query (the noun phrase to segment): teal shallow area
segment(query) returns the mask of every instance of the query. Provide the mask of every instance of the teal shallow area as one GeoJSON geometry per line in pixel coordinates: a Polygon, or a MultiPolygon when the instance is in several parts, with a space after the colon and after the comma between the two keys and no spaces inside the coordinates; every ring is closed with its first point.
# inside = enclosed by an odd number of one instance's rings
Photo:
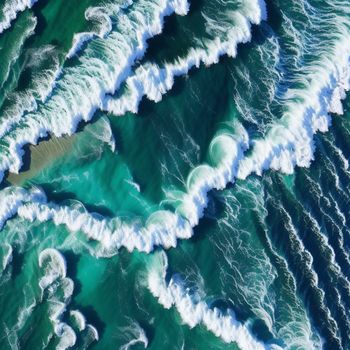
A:
{"type": "MultiPolygon", "coordinates": [[[[346,1],[266,0],[267,20],[249,27],[251,39],[238,44],[236,58],[224,54],[214,65],[202,64],[175,78],[173,86],[156,102],[144,96],[135,113],[129,111],[119,116],[105,110],[103,95],[89,122],[77,120],[77,132],[57,138],[53,131],[41,136],[39,146],[24,144],[23,166],[19,174],[6,173],[1,185],[0,211],[14,210],[3,222],[0,237],[0,349],[150,349],[157,350],[256,349],[256,344],[266,349],[350,349],[350,245],[349,214],[350,100],[343,95],[343,115],[330,114],[329,131],[309,137],[318,120],[297,124],[299,109],[305,106],[305,114],[330,110],[330,86],[346,85],[345,81],[336,85],[337,76],[330,76],[328,85],[318,89],[331,61],[338,62],[331,51],[342,40],[349,42],[350,5],[346,1]],[[176,247],[166,249],[160,244],[148,253],[122,248],[107,252],[101,249],[106,227],[101,226],[98,240],[51,219],[45,220],[45,208],[37,218],[28,221],[24,213],[37,203],[31,200],[19,209],[5,194],[12,186],[18,190],[40,188],[53,208],[65,208],[68,218],[72,211],[92,213],[92,217],[102,221],[117,219],[135,228],[139,236],[152,215],[162,210],[186,220],[205,202],[192,236],[177,240],[176,247]],[[250,141],[237,154],[237,160],[254,156],[254,140],[279,140],[278,130],[270,136],[269,131],[277,124],[305,138],[305,148],[291,142],[285,160],[312,144],[313,158],[308,166],[296,166],[291,174],[285,174],[271,164],[266,165],[261,175],[253,173],[209,189],[206,198],[200,188],[192,206],[186,205],[191,185],[204,182],[233,150],[228,143],[219,143],[223,134],[240,143],[246,137],[250,141]],[[196,317],[189,304],[205,305],[222,317],[232,316],[240,331],[227,324],[228,333],[247,330],[241,340],[228,342],[209,328],[218,318],[189,323],[196,317]],[[181,279],[188,302],[169,306],[153,292],[150,277],[155,270],[162,270],[161,258],[165,252],[167,260],[163,286],[169,287],[181,279]]],[[[44,117],[55,116],[54,110],[45,111],[46,102],[60,93],[62,105],[72,103],[69,72],[80,70],[82,60],[92,65],[79,76],[97,80],[105,77],[100,59],[112,70],[123,60],[103,45],[124,26],[123,36],[128,34],[125,17],[136,27],[140,25],[134,11],[147,12],[148,5],[171,3],[167,1],[38,0],[32,7],[19,11],[9,28],[0,33],[0,150],[9,151],[8,140],[20,143],[21,131],[29,129],[30,118],[44,117]],[[67,58],[75,33],[93,33],[71,59],[67,58]],[[110,22],[110,33],[98,34],[110,22]],[[94,6],[96,13],[90,20],[88,14],[94,6]]],[[[219,40],[224,41],[230,28],[238,28],[248,16],[253,16],[264,3],[252,0],[236,1],[191,0],[188,15],[172,14],[165,18],[162,32],[148,40],[148,50],[126,72],[129,77],[150,64],[166,67],[193,52],[214,52],[219,40]]],[[[122,80],[113,99],[127,95],[131,86],[122,80]]],[[[0,11],[10,4],[15,8],[16,0],[0,0],[0,11]]],[[[160,232],[170,223],[165,219],[154,224],[160,232]]],[[[90,95],[96,86],[88,90],[76,94],[90,95]]],[[[65,126],[57,113],[57,126],[65,126]]]]}

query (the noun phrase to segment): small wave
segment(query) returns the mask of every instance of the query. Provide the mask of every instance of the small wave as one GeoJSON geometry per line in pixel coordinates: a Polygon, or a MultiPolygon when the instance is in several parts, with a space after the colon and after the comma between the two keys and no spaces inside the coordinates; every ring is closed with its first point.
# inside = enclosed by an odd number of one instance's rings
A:
{"type": "MultiPolygon", "coordinates": [[[[224,27],[220,28],[221,33],[225,29],[225,37],[216,37],[212,40],[208,40],[202,45],[206,48],[191,48],[186,57],[178,58],[175,63],[168,63],[162,68],[155,64],[146,64],[141,66],[136,69],[135,73],[127,78],[126,83],[128,91],[122,94],[120,98],[108,97],[104,100],[104,105],[103,109],[118,116],[123,115],[129,111],[137,114],[139,104],[144,96],[153,101],[158,102],[162,99],[162,95],[172,89],[175,77],[185,75],[190,71],[192,67],[199,67],[202,62],[207,66],[218,63],[221,56],[226,55],[234,58],[237,54],[237,44],[244,43],[251,41],[251,23],[255,24],[259,24],[261,20],[266,19],[266,11],[264,1],[251,1],[247,7],[252,7],[249,10],[245,7],[239,11],[234,11],[231,15],[231,21],[236,24],[226,28],[224,27]]],[[[211,19],[205,17],[207,22],[207,28],[214,26],[211,19]]]]}
{"type": "Polygon", "coordinates": [[[16,19],[18,13],[23,11],[28,8],[30,8],[39,0],[7,0],[4,5],[2,9],[2,17],[0,21],[0,34],[11,26],[11,22],[16,19]]]}
{"type": "Polygon", "coordinates": [[[134,321],[132,321],[130,325],[126,327],[121,327],[120,329],[121,333],[122,331],[123,337],[130,339],[128,342],[120,347],[119,350],[129,350],[130,347],[136,344],[140,343],[144,345],[144,349],[148,347],[148,339],[144,330],[139,324],[138,322],[134,321]]]}

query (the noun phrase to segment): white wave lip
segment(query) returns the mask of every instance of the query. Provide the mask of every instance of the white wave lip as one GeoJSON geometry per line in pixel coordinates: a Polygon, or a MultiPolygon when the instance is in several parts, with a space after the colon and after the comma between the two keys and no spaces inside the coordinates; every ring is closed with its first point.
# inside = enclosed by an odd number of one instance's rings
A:
{"type": "Polygon", "coordinates": [[[85,12],[85,19],[88,21],[98,22],[98,27],[96,31],[89,32],[85,32],[74,34],[72,46],[66,56],[67,59],[71,58],[77,54],[81,50],[82,46],[96,37],[103,38],[110,34],[112,30],[112,19],[117,15],[121,8],[126,8],[122,5],[108,4],[104,6],[93,7],[89,7],[85,12]]]}
{"type": "MultiPolygon", "coordinates": [[[[155,64],[148,64],[138,67],[133,75],[126,80],[127,92],[118,98],[108,97],[105,99],[103,109],[118,116],[122,115],[129,111],[137,114],[139,104],[144,96],[155,102],[159,102],[164,94],[173,88],[175,77],[186,75],[193,67],[199,67],[202,62],[207,66],[218,63],[221,56],[226,55],[234,58],[237,54],[237,44],[244,43],[251,41],[251,23],[257,24],[266,19],[266,9],[264,1],[253,1],[248,5],[238,11],[233,12],[230,17],[236,24],[227,29],[224,40],[218,37],[212,40],[207,40],[204,44],[205,48],[191,48],[186,57],[178,58],[175,63],[171,63],[167,64],[162,68],[155,64]]],[[[211,20],[207,18],[207,26],[210,28],[211,20]]]]}
{"type": "Polygon", "coordinates": [[[263,171],[269,169],[278,170],[290,175],[296,166],[309,167],[314,155],[314,147],[313,137],[316,132],[326,132],[330,126],[331,120],[329,113],[343,114],[342,101],[345,97],[345,92],[350,89],[350,46],[349,33],[347,30],[337,43],[329,56],[324,58],[320,64],[321,68],[309,76],[310,83],[307,90],[294,90],[288,92],[299,102],[290,101],[287,105],[287,112],[282,118],[281,122],[272,127],[265,138],[253,142],[251,155],[242,159],[239,166],[238,178],[243,179],[253,173],[261,175],[263,171]]]}
{"type": "Polygon", "coordinates": [[[0,34],[10,27],[11,26],[11,22],[16,19],[18,13],[23,11],[28,8],[28,9],[32,7],[38,0],[7,0],[2,10],[2,18],[0,21],[0,34]]]}
{"type": "Polygon", "coordinates": [[[76,324],[79,331],[83,331],[86,327],[86,320],[83,314],[78,310],[71,310],[70,313],[70,315],[74,320],[76,324]]]}
{"type": "Polygon", "coordinates": [[[66,277],[66,262],[64,256],[57,250],[53,248],[49,248],[42,251],[39,255],[39,267],[45,270],[44,276],[39,281],[39,285],[42,291],[41,299],[43,299],[44,290],[48,290],[49,296],[48,295],[49,309],[49,318],[53,325],[55,334],[59,337],[59,341],[57,347],[60,350],[64,350],[75,345],[77,337],[72,327],[61,321],[62,316],[66,310],[67,305],[69,302],[74,290],[74,284],[72,280],[66,277]],[[63,300],[58,299],[55,294],[57,288],[63,288],[63,300]],[[54,285],[57,280],[58,284],[54,285]]]}
{"type": "Polygon", "coordinates": [[[85,50],[86,55],[79,57],[80,66],[67,68],[61,79],[57,84],[55,92],[42,108],[34,113],[26,115],[26,120],[3,137],[0,158],[0,169],[2,173],[7,170],[16,173],[20,170],[24,153],[23,146],[27,144],[37,144],[38,140],[50,133],[58,137],[74,133],[80,120],[89,121],[97,109],[102,107],[106,94],[113,94],[122,82],[128,77],[132,65],[143,56],[147,48],[147,40],[162,31],[164,17],[176,13],[183,16],[189,11],[189,3],[185,0],[161,0],[157,1],[139,1],[128,14],[119,16],[118,28],[102,40],[93,42],[91,47],[85,50]],[[98,56],[93,48],[93,44],[98,45],[98,56]],[[101,51],[105,53],[101,60],[101,51]]]}
{"type": "MultiPolygon", "coordinates": [[[[247,147],[248,137],[245,131],[240,128],[240,141],[228,134],[218,135],[212,142],[210,146],[211,152],[220,154],[220,160],[215,162],[213,166],[203,165],[193,170],[187,180],[188,193],[182,193],[181,204],[176,209],[176,214],[169,211],[159,211],[154,213],[142,227],[139,223],[131,224],[125,224],[116,218],[111,220],[97,218],[92,214],[69,208],[46,203],[45,195],[39,200],[35,201],[21,197],[15,204],[16,208],[10,212],[0,212],[3,222],[16,212],[22,217],[33,221],[35,219],[42,221],[53,220],[57,225],[65,224],[70,231],[82,231],[89,237],[102,243],[103,251],[112,253],[117,249],[124,247],[131,251],[135,249],[146,252],[152,251],[156,245],[160,245],[166,248],[175,247],[178,239],[189,239],[193,234],[192,227],[197,224],[207,204],[207,192],[214,188],[223,189],[229,181],[233,181],[236,173],[237,162],[242,156],[242,150],[247,147]]],[[[233,56],[236,52],[236,46],[239,41],[250,39],[250,22],[239,13],[239,23],[243,23],[242,29],[234,29],[239,33],[237,41],[237,34],[233,34],[235,39],[230,47],[233,56]]],[[[188,2],[177,0],[162,8],[163,16],[175,10],[177,13],[184,14],[188,12],[188,2]]],[[[247,15],[252,22],[257,23],[265,16],[265,9],[258,6],[258,2],[253,2],[253,11],[247,15]]],[[[205,59],[207,63],[214,62],[219,59],[219,52],[214,50],[214,54],[205,59]]],[[[139,52],[145,52],[145,31],[140,31],[142,47],[139,52]]],[[[161,30],[162,25],[161,20],[151,32],[155,33],[161,30]]],[[[19,145],[14,145],[15,149],[20,152],[19,145]]],[[[59,132],[62,132],[62,124],[59,132]]],[[[203,50],[202,54],[206,55],[203,50]]]]}
{"type": "Polygon", "coordinates": [[[227,343],[235,342],[242,349],[249,349],[253,350],[264,349],[281,349],[276,344],[267,345],[257,340],[246,325],[238,322],[232,310],[228,310],[225,314],[216,308],[211,309],[206,303],[195,296],[191,295],[181,279],[178,275],[173,276],[168,284],[166,282],[167,259],[165,253],[162,253],[162,261],[160,265],[150,271],[148,277],[148,287],[151,292],[167,310],[174,306],[179,313],[183,322],[192,328],[202,324],[211,332],[216,336],[220,338],[227,343]]]}
{"type": "Polygon", "coordinates": [[[136,344],[143,344],[144,348],[148,348],[148,339],[144,330],[139,324],[138,322],[134,321],[132,321],[130,325],[126,327],[121,327],[120,330],[123,336],[133,338],[130,340],[125,344],[120,347],[119,350],[128,350],[136,344]]]}

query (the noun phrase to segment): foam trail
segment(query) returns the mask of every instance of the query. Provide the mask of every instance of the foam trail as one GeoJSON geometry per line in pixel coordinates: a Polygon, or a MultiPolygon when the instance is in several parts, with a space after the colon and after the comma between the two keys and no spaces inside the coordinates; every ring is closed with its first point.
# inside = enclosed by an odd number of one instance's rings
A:
{"type": "Polygon", "coordinates": [[[148,347],[148,339],[144,330],[139,324],[138,322],[134,321],[132,321],[130,325],[126,327],[121,327],[120,330],[122,334],[127,336],[128,337],[132,337],[132,339],[127,343],[119,348],[119,350],[129,350],[129,348],[136,344],[140,344],[140,343],[144,345],[144,349],[148,347]]]}
{"type": "MultiPolygon", "coordinates": [[[[118,249],[124,247],[130,251],[135,249],[145,252],[151,252],[155,246],[161,246],[165,248],[176,247],[178,239],[189,239],[193,234],[192,226],[196,225],[207,203],[207,192],[213,188],[223,189],[233,176],[237,164],[236,160],[240,159],[241,143],[229,135],[223,134],[218,136],[211,142],[210,151],[213,158],[219,153],[220,158],[213,167],[208,165],[199,167],[192,171],[188,179],[188,191],[182,199],[182,204],[178,206],[177,213],[163,210],[156,211],[149,217],[144,226],[137,222],[131,223],[124,223],[118,218],[108,219],[89,213],[82,209],[56,205],[52,203],[47,203],[45,195],[41,190],[35,188],[29,193],[20,188],[8,188],[0,193],[1,203],[9,203],[9,205],[0,206],[0,224],[4,224],[8,219],[16,214],[21,217],[31,221],[36,220],[43,222],[51,220],[57,225],[62,224],[66,225],[71,232],[82,231],[90,238],[102,243],[99,253],[105,255],[115,254],[118,249]]],[[[238,139],[245,139],[242,135],[238,139]]]]}
{"type": "MultiPolygon", "coordinates": [[[[251,23],[257,24],[266,19],[266,11],[265,4],[261,1],[254,1],[250,4],[251,9],[242,8],[230,14],[231,21],[236,24],[224,29],[226,30],[224,39],[217,37],[212,40],[208,40],[202,45],[206,48],[191,48],[186,57],[178,58],[175,63],[168,63],[162,68],[155,64],[146,64],[137,68],[134,74],[126,80],[127,92],[123,93],[120,98],[106,97],[103,109],[118,116],[125,114],[127,112],[137,113],[139,104],[144,96],[153,101],[158,102],[162,99],[162,95],[169,91],[173,86],[175,77],[186,75],[193,67],[199,67],[202,62],[207,66],[218,63],[221,56],[226,55],[234,58],[237,54],[237,44],[244,43],[251,41],[251,23]]],[[[207,29],[215,26],[209,18],[207,18],[207,29]]]]}
{"type": "Polygon", "coordinates": [[[87,327],[86,327],[90,335],[91,335],[92,341],[98,341],[99,339],[99,334],[96,328],[90,324],[87,324],[87,327]]]}
{"type": "MultiPolygon", "coordinates": [[[[4,75],[1,80],[2,80],[0,84],[0,89],[2,89],[7,81],[9,77],[11,72],[11,68],[18,59],[20,56],[23,49],[23,47],[27,39],[33,35],[35,31],[35,28],[37,24],[37,19],[33,16],[32,16],[28,18],[28,24],[21,34],[19,38],[16,40],[14,48],[9,52],[6,53],[12,58],[10,59],[6,71],[4,75]]],[[[7,60],[3,58],[2,63],[3,65],[5,61],[7,60]]]]}
{"type": "Polygon", "coordinates": [[[163,251],[160,256],[163,261],[150,271],[148,277],[148,287],[152,293],[167,310],[174,306],[181,316],[183,322],[191,328],[195,327],[201,323],[211,332],[216,336],[221,338],[224,342],[229,343],[235,342],[242,349],[282,349],[275,344],[267,345],[257,340],[246,325],[238,322],[233,311],[229,309],[224,313],[216,308],[211,308],[197,296],[191,294],[184,284],[180,276],[175,275],[171,278],[169,283],[166,283],[167,257],[163,251]]]}
{"type": "Polygon", "coordinates": [[[133,3],[128,1],[123,5],[118,5],[112,3],[96,7],[89,7],[85,12],[85,18],[87,21],[98,22],[98,27],[95,31],[85,32],[74,34],[72,46],[66,56],[68,59],[76,55],[82,48],[86,43],[92,40],[97,37],[104,38],[111,33],[112,29],[112,21],[117,15],[120,10],[125,8],[128,4],[129,5],[133,3]]]}
{"type": "Polygon", "coordinates": [[[11,262],[12,260],[13,254],[13,249],[11,245],[7,243],[5,243],[2,247],[2,271],[4,271],[11,262]]]}
{"type": "Polygon", "coordinates": [[[16,19],[18,13],[23,11],[28,8],[30,8],[39,0],[7,0],[2,10],[2,17],[0,21],[0,34],[11,26],[11,22],[15,19],[16,19]]]}
{"type": "Polygon", "coordinates": [[[184,16],[189,11],[189,6],[187,0],[159,0],[157,1],[139,1],[127,14],[119,15],[117,28],[104,39],[97,39],[84,51],[85,55],[79,58],[79,65],[65,69],[65,73],[57,84],[55,92],[49,100],[34,113],[26,115],[25,121],[5,135],[2,139],[0,158],[0,173],[9,170],[17,174],[22,165],[23,146],[27,144],[37,144],[39,139],[51,133],[58,137],[66,134],[71,135],[75,131],[80,120],[89,121],[92,117],[97,108],[101,107],[105,94],[113,94],[122,82],[126,79],[133,64],[144,55],[147,47],[146,40],[162,32],[164,17],[176,13],[184,16]]]}

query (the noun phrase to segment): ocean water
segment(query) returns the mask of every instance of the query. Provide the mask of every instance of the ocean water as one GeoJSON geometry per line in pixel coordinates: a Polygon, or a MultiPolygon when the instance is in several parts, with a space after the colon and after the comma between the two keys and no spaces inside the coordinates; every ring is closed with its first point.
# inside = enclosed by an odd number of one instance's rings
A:
{"type": "Polygon", "coordinates": [[[0,349],[172,349],[182,350],[232,349],[350,349],[350,95],[350,1],[341,0],[0,0],[0,349]]]}

